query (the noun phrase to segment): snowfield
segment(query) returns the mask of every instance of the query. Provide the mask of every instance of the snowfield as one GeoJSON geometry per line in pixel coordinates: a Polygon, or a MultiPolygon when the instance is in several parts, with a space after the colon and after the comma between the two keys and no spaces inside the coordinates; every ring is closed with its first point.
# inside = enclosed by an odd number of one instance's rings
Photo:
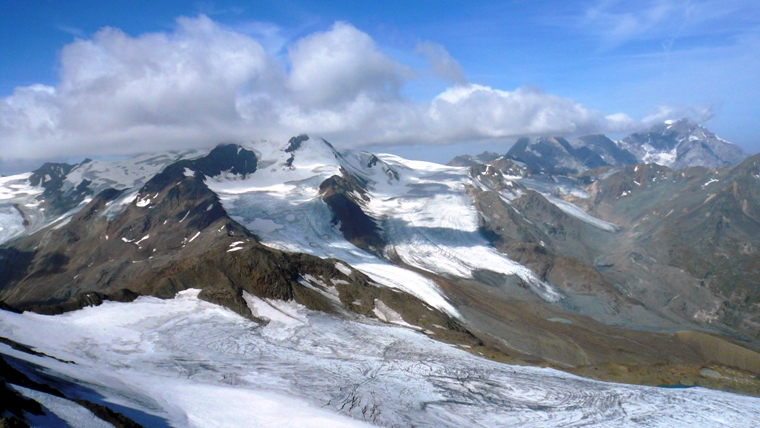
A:
{"type": "Polygon", "coordinates": [[[207,154],[209,150],[184,150],[142,155],[130,159],[115,161],[100,161],[96,160],[83,163],[75,167],[67,176],[64,182],[63,191],[74,188],[84,180],[91,181],[90,187],[97,193],[107,188],[113,188],[119,190],[134,188],[139,188],[168,165],[182,159],[196,158],[207,154]]]}
{"type": "Polygon", "coordinates": [[[508,275],[517,275],[527,283],[536,294],[548,301],[558,301],[562,294],[535,276],[532,271],[507,258],[492,247],[479,231],[478,215],[465,188],[466,184],[474,185],[466,169],[418,161],[409,161],[393,155],[378,155],[379,159],[389,168],[397,172],[399,179],[385,179],[375,170],[374,175],[370,175],[371,198],[366,207],[373,217],[383,219],[382,223],[393,252],[409,265],[446,276],[472,278],[473,272],[479,269],[489,270],[508,275]]]}
{"type": "MultiPolygon", "coordinates": [[[[77,364],[67,364],[51,358],[28,355],[0,344],[3,353],[38,364],[78,384],[80,389],[70,386],[66,392],[114,404],[122,413],[147,426],[323,426],[348,427],[371,423],[384,426],[522,426],[666,426],[717,427],[758,426],[760,422],[760,399],[703,389],[665,389],[596,382],[549,369],[498,364],[431,339],[410,329],[385,325],[364,318],[346,319],[305,309],[296,304],[246,297],[259,315],[272,320],[265,326],[254,323],[225,309],[197,299],[198,290],[188,290],[169,300],[141,297],[131,303],[110,302],[57,316],[0,312],[0,335],[33,346],[36,350],[77,364]]],[[[89,426],[86,413],[58,404],[45,405],[63,419],[78,418],[82,426],[89,426]]]]}
{"type": "Polygon", "coordinates": [[[255,145],[251,148],[259,155],[260,169],[246,178],[226,173],[205,182],[221,199],[223,206],[231,216],[260,237],[265,245],[287,251],[301,252],[344,260],[382,285],[407,292],[423,300],[428,304],[455,317],[460,316],[442,294],[435,283],[421,275],[394,265],[382,258],[359,249],[345,239],[337,226],[331,225],[332,213],[319,194],[319,185],[333,175],[343,175],[344,170],[367,182],[368,202],[356,195],[365,213],[375,219],[389,245],[386,251],[409,265],[444,276],[472,278],[474,270],[485,269],[508,275],[519,275],[539,296],[548,301],[557,301],[562,297],[559,292],[540,280],[529,270],[497,252],[478,231],[478,215],[464,186],[474,184],[466,169],[404,159],[391,155],[377,155],[374,159],[370,153],[348,151],[339,153],[323,140],[313,138],[303,142],[298,150],[288,153],[274,145],[255,145]]]}

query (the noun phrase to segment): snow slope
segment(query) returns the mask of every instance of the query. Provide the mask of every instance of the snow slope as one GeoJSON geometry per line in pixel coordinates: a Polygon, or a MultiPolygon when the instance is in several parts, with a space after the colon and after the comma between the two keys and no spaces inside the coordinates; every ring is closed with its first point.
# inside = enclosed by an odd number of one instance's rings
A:
{"type": "Polygon", "coordinates": [[[478,214],[464,186],[475,184],[465,168],[451,167],[425,162],[408,160],[392,155],[385,154],[377,156],[387,167],[398,173],[398,180],[386,178],[385,174],[375,169],[363,175],[371,181],[370,200],[366,207],[372,216],[381,220],[393,252],[405,263],[432,272],[448,276],[472,278],[473,272],[480,269],[493,271],[507,275],[518,275],[540,296],[548,301],[558,301],[562,296],[549,285],[541,281],[528,269],[512,261],[495,250],[479,232],[478,214]]]}
{"type": "Polygon", "coordinates": [[[29,180],[31,173],[25,173],[6,177],[0,177],[0,243],[1,243],[20,235],[25,231],[24,218],[16,205],[22,205],[32,210],[40,204],[34,199],[45,190],[40,187],[34,187],[30,185],[29,180]]]}
{"type": "Polygon", "coordinates": [[[456,317],[458,313],[444,297],[434,282],[418,274],[396,266],[376,256],[359,249],[345,239],[339,229],[331,224],[332,213],[319,194],[319,185],[329,177],[341,174],[340,166],[348,166],[348,161],[321,140],[310,139],[302,144],[300,149],[295,152],[291,166],[285,165],[290,155],[274,145],[258,145],[253,147],[259,157],[260,169],[245,178],[224,174],[207,180],[206,185],[219,196],[224,207],[233,219],[238,221],[261,238],[263,244],[286,251],[310,253],[324,258],[334,258],[342,260],[365,273],[379,284],[407,292],[420,298],[430,305],[456,317]]]}
{"type": "Polygon", "coordinates": [[[45,414],[37,416],[31,414],[29,419],[32,426],[49,427],[65,426],[77,427],[100,428],[110,428],[114,426],[98,418],[91,412],[85,408],[71,401],[45,393],[15,385],[11,387],[25,397],[36,401],[44,407],[45,414]]]}
{"type": "Polygon", "coordinates": [[[83,163],[77,166],[67,175],[63,190],[74,188],[84,180],[90,180],[90,186],[96,194],[107,188],[113,188],[119,190],[140,187],[152,177],[168,165],[182,159],[196,158],[207,154],[209,150],[186,150],[184,151],[173,151],[154,154],[145,154],[124,160],[114,161],[100,161],[96,160],[83,163]]]}
{"type": "Polygon", "coordinates": [[[132,303],[109,303],[57,316],[0,312],[0,335],[32,346],[37,350],[77,364],[24,354],[0,343],[1,352],[42,365],[72,380],[137,421],[150,426],[358,426],[362,420],[385,426],[604,426],[667,426],[716,427],[757,426],[760,422],[760,399],[698,388],[668,389],[613,384],[584,379],[550,369],[507,365],[492,362],[426,337],[410,329],[385,325],[366,319],[350,320],[306,309],[292,303],[269,301],[265,312],[276,320],[263,327],[197,297],[198,290],[188,290],[169,300],[141,297],[132,303]]]}
{"type": "Polygon", "coordinates": [[[445,299],[435,283],[421,275],[394,265],[349,243],[338,229],[331,225],[332,213],[319,195],[319,185],[329,177],[347,172],[366,182],[369,202],[362,202],[362,210],[376,220],[388,242],[388,258],[397,257],[406,264],[445,276],[471,277],[477,269],[486,269],[509,275],[519,275],[535,292],[548,301],[556,301],[562,296],[549,285],[541,281],[530,271],[494,250],[478,230],[478,215],[464,186],[474,184],[466,169],[406,160],[392,155],[372,155],[368,153],[348,151],[339,153],[322,139],[310,138],[293,152],[285,152],[285,145],[257,144],[251,147],[259,156],[260,169],[245,178],[224,174],[207,180],[206,184],[219,195],[226,210],[235,219],[261,237],[263,244],[288,251],[297,251],[344,260],[374,279],[379,284],[405,291],[422,299],[432,306],[457,317],[457,312],[445,299]]]}

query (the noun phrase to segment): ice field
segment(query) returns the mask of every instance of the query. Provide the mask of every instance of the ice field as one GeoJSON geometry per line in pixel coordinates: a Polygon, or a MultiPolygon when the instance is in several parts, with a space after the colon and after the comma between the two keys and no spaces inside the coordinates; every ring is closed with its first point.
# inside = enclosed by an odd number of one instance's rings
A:
{"type": "Polygon", "coordinates": [[[0,312],[0,335],[27,344],[44,353],[75,364],[18,352],[1,344],[4,353],[39,364],[79,385],[82,390],[70,386],[68,393],[99,397],[136,421],[151,426],[350,426],[365,422],[383,426],[508,426],[637,426],[746,427],[760,425],[760,399],[698,388],[670,389],[614,384],[588,380],[551,369],[508,365],[492,362],[429,338],[410,329],[385,325],[364,318],[348,319],[309,310],[292,303],[259,300],[251,303],[260,315],[272,319],[267,325],[258,325],[223,308],[197,299],[197,290],[189,290],[168,301],[144,296],[131,303],[110,302],[57,316],[0,312]]]}

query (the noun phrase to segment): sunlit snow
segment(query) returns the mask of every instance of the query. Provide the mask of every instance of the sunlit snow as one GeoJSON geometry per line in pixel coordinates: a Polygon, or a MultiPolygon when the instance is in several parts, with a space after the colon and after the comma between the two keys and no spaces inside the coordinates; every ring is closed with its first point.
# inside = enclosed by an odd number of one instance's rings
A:
{"type": "Polygon", "coordinates": [[[426,162],[405,160],[391,155],[378,155],[374,165],[370,166],[371,155],[361,152],[338,153],[321,139],[311,139],[304,142],[299,150],[289,154],[273,143],[253,146],[263,167],[245,178],[225,173],[207,180],[206,184],[219,196],[225,208],[235,219],[261,237],[263,244],[288,251],[297,251],[344,260],[380,284],[409,292],[433,306],[457,317],[457,312],[445,299],[435,283],[421,275],[394,265],[347,242],[336,226],[331,226],[332,214],[319,195],[319,185],[330,176],[343,174],[343,169],[367,181],[368,201],[362,202],[364,211],[376,220],[390,247],[386,249],[408,264],[441,275],[471,278],[477,269],[486,269],[509,275],[518,275],[541,297],[550,301],[558,300],[562,296],[549,285],[541,281],[528,269],[512,261],[492,248],[478,230],[478,217],[464,186],[472,181],[465,169],[445,166],[426,162]]]}
{"type": "Polygon", "coordinates": [[[395,327],[357,317],[354,321],[306,309],[291,302],[268,301],[244,295],[257,316],[271,320],[266,326],[256,324],[220,307],[197,299],[198,290],[187,290],[171,300],[142,297],[131,303],[106,302],[102,305],[56,316],[0,312],[0,334],[75,364],[25,354],[0,343],[3,352],[51,368],[100,395],[136,421],[151,426],[353,426],[365,421],[388,426],[605,426],[758,426],[760,399],[703,389],[667,389],[596,382],[550,369],[508,365],[492,362],[429,338],[409,328],[395,327]]]}

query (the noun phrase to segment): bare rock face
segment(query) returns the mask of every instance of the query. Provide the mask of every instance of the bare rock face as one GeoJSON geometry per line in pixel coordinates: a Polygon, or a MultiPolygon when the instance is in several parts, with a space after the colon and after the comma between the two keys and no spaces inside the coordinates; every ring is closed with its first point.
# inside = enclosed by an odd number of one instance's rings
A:
{"type": "Polygon", "coordinates": [[[323,199],[333,213],[332,224],[338,225],[345,238],[350,242],[358,247],[374,253],[379,253],[384,245],[377,223],[362,210],[361,206],[364,202],[369,200],[365,188],[366,184],[343,169],[342,174],[333,176],[321,183],[319,191],[323,199]]]}
{"type": "Polygon", "coordinates": [[[757,155],[749,158],[736,167],[713,170],[697,167],[675,171],[656,164],[632,165],[594,181],[588,188],[591,195],[589,209],[591,213],[624,226],[624,231],[605,255],[604,263],[610,266],[601,273],[610,280],[638,290],[646,289],[649,307],[661,307],[697,324],[719,326],[753,341],[760,337],[760,320],[756,303],[760,285],[757,262],[760,243],[760,224],[757,213],[760,199],[759,161],[757,155]]]}
{"type": "MultiPolygon", "coordinates": [[[[44,190],[40,197],[42,204],[48,212],[48,215],[55,216],[63,214],[79,205],[87,198],[92,196],[94,192],[90,188],[91,181],[83,180],[79,185],[73,188],[65,188],[64,181],[70,172],[79,165],[72,165],[64,163],[46,163],[41,167],[33,172],[28,180],[30,185],[42,187],[44,190]]],[[[82,164],[89,162],[89,160],[84,160],[82,164]]]]}

